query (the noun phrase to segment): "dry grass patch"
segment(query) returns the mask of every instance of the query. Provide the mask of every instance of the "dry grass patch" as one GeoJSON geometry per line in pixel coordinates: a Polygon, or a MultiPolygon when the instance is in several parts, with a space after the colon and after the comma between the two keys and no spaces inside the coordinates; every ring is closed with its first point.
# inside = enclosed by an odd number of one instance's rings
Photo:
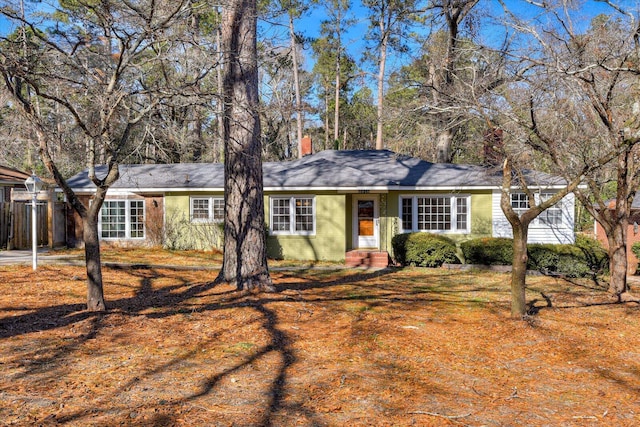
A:
{"type": "Polygon", "coordinates": [[[640,365],[638,305],[614,303],[602,290],[586,282],[577,284],[545,277],[530,278],[529,299],[536,299],[536,314],[523,323],[509,320],[509,275],[424,269],[370,272],[338,270],[285,271],[272,273],[280,293],[264,295],[241,295],[228,286],[212,286],[216,271],[167,269],[105,269],[107,314],[83,312],[85,293],[82,267],[44,266],[34,273],[27,267],[0,267],[0,417],[6,425],[263,426],[335,426],[550,425],[640,425],[640,365]]]}

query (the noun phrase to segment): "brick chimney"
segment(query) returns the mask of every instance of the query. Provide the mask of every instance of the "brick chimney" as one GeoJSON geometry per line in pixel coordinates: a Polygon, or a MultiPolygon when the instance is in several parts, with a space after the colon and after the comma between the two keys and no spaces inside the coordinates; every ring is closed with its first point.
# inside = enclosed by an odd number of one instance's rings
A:
{"type": "Polygon", "coordinates": [[[300,148],[301,152],[301,156],[299,157],[302,157],[313,154],[312,141],[310,136],[306,135],[302,138],[300,148]]]}

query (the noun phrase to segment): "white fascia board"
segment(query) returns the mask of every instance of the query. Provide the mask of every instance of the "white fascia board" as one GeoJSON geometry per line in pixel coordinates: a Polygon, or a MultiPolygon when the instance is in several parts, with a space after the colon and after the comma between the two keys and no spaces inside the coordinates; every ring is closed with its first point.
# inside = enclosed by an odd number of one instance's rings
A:
{"type": "Polygon", "coordinates": [[[288,186],[286,187],[264,187],[264,191],[278,192],[282,192],[301,191],[312,193],[316,191],[336,191],[339,193],[350,193],[362,191],[386,193],[391,189],[385,186],[361,187],[335,187],[331,186],[323,187],[312,187],[302,186],[300,187],[288,186]]]}
{"type": "MultiPolygon", "coordinates": [[[[92,194],[96,192],[96,187],[89,187],[83,188],[85,187],[81,188],[71,188],[72,191],[76,194],[92,194]]],[[[61,189],[57,188],[54,190],[61,193],[65,192],[61,189]]]]}
{"type": "MultiPolygon", "coordinates": [[[[324,187],[292,186],[285,187],[264,187],[263,191],[280,192],[302,191],[306,192],[323,191],[336,191],[339,193],[355,193],[365,191],[376,193],[387,193],[390,191],[445,191],[454,192],[480,190],[500,190],[501,186],[379,186],[347,187],[336,187],[328,186],[324,187]]],[[[107,194],[155,193],[180,192],[198,193],[213,192],[223,192],[225,188],[179,188],[170,187],[166,188],[120,188],[118,189],[110,188],[107,194]]],[[[566,185],[553,185],[549,186],[530,186],[532,190],[540,189],[553,190],[560,190],[566,188],[566,185]]],[[[81,188],[71,188],[77,194],[95,193],[97,187],[85,187],[81,188]]],[[[511,190],[521,190],[521,187],[513,186],[511,190]]],[[[62,192],[62,189],[56,188],[55,192],[62,192]]]]}
{"type": "MultiPolygon", "coordinates": [[[[118,194],[127,194],[150,193],[184,192],[221,192],[225,190],[222,188],[116,188],[111,188],[107,191],[109,195],[118,194]]],[[[92,187],[90,188],[71,188],[74,192],[79,194],[90,193],[96,193],[96,187],[92,187]]],[[[55,190],[60,192],[63,190],[55,190]]]]}
{"type": "Polygon", "coordinates": [[[184,192],[193,193],[200,192],[204,193],[204,192],[208,193],[215,192],[223,192],[225,188],[152,188],[150,189],[136,189],[137,192],[154,193],[158,193],[159,192],[163,193],[172,192],[184,192]]]}
{"type": "Polygon", "coordinates": [[[142,192],[140,191],[134,191],[122,189],[110,189],[106,194],[106,196],[122,196],[137,195],[142,192]]]}
{"type": "Polygon", "coordinates": [[[401,187],[394,188],[394,190],[403,191],[437,191],[460,192],[478,190],[494,190],[499,188],[495,186],[414,186],[403,186],[401,187]]]}
{"type": "MultiPolygon", "coordinates": [[[[539,190],[561,190],[566,189],[567,185],[552,185],[546,186],[542,185],[538,186],[534,186],[530,185],[532,186],[528,186],[530,190],[534,191],[539,190]]],[[[522,191],[522,187],[516,186],[512,186],[509,190],[522,191]]],[[[498,187],[499,191],[502,187],[498,187]]]]}
{"type": "MultiPolygon", "coordinates": [[[[409,186],[396,187],[391,190],[408,191],[447,191],[451,192],[478,191],[483,191],[487,190],[496,191],[500,191],[502,187],[498,186],[485,185],[487,186],[415,186],[417,187],[409,186]]],[[[566,186],[559,185],[561,186],[553,185],[555,186],[543,186],[537,187],[530,186],[531,190],[560,190],[566,188],[566,186]]],[[[511,190],[517,191],[523,188],[512,185],[511,190]]]]}

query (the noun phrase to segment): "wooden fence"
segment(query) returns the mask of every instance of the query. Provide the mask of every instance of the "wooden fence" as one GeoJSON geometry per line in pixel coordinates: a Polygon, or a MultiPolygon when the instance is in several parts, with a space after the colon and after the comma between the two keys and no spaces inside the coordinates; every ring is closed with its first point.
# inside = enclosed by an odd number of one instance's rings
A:
{"type": "Polygon", "coordinates": [[[8,243],[11,232],[11,215],[10,206],[12,204],[0,201],[0,248],[6,248],[8,243]]]}
{"type": "MultiPolygon", "coordinates": [[[[32,245],[31,201],[15,200],[11,202],[0,202],[0,249],[30,249],[32,245]]],[[[48,200],[38,200],[37,207],[37,245],[53,247],[66,245],[66,208],[65,203],[48,200]]]]}

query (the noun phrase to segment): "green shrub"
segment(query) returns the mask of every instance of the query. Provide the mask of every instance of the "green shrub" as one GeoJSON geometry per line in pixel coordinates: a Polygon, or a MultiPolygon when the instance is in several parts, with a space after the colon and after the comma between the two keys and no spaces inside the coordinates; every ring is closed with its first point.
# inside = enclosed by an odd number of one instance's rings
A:
{"type": "Polygon", "coordinates": [[[419,232],[417,233],[407,233],[394,236],[392,240],[392,244],[396,261],[402,265],[409,265],[425,267],[439,267],[444,263],[459,263],[455,242],[445,236],[427,233],[419,232]]]}
{"type": "Polygon", "coordinates": [[[557,274],[569,277],[585,277],[594,274],[582,250],[576,244],[528,244],[528,251],[529,258],[528,265],[528,269],[540,271],[544,274],[557,274]]]}
{"type": "Polygon", "coordinates": [[[557,245],[545,244],[527,244],[528,256],[528,264],[526,268],[539,271],[546,274],[556,272],[560,257],[559,253],[555,247],[557,245]]]}
{"type": "Polygon", "coordinates": [[[584,258],[580,257],[573,256],[567,255],[560,255],[558,263],[557,272],[562,275],[568,277],[576,278],[581,277],[586,277],[593,276],[595,273],[590,267],[584,258]]]}
{"type": "Polygon", "coordinates": [[[579,248],[585,258],[586,262],[590,269],[595,274],[599,274],[608,272],[609,262],[608,252],[597,239],[596,239],[579,234],[576,237],[575,246],[579,248]]]}
{"type": "MultiPolygon", "coordinates": [[[[578,234],[575,244],[531,244],[527,245],[528,253],[528,269],[540,271],[545,274],[557,274],[569,277],[585,277],[604,272],[608,267],[608,258],[607,253],[598,241],[578,234]]],[[[466,263],[471,264],[496,265],[511,265],[513,260],[513,240],[509,238],[477,238],[460,243],[460,247],[466,263]]]]}
{"type": "Polygon", "coordinates": [[[477,238],[461,242],[460,247],[466,263],[471,264],[496,265],[511,265],[513,258],[513,240],[509,238],[477,238]]]}
{"type": "Polygon", "coordinates": [[[640,259],[640,242],[637,242],[633,244],[631,248],[633,254],[639,259],[640,259]]]}

